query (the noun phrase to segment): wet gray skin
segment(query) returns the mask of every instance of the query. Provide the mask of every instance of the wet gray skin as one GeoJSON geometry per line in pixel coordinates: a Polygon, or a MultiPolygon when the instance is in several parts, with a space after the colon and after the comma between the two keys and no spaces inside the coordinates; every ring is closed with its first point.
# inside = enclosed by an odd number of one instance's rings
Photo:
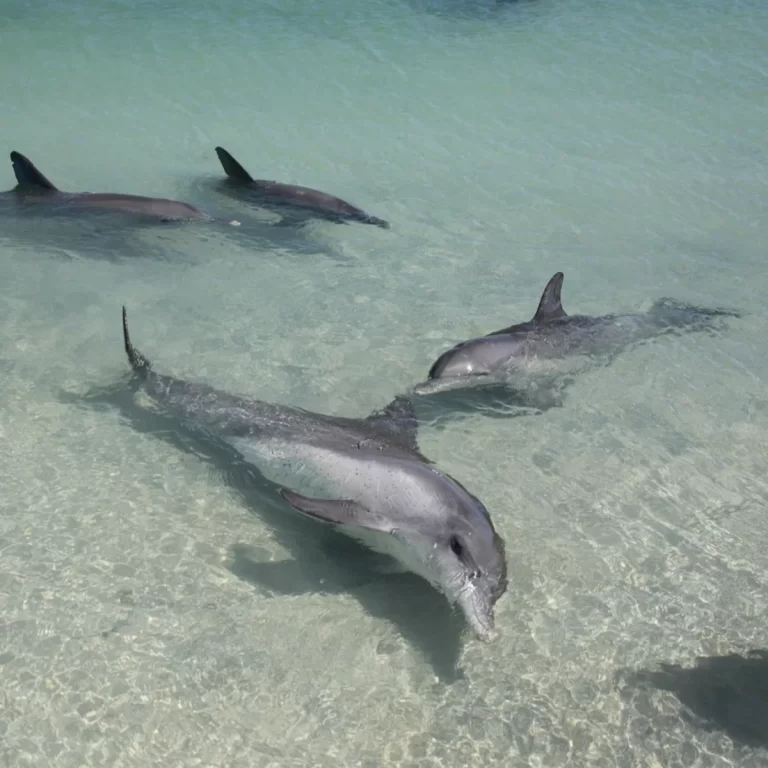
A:
{"type": "MultiPolygon", "coordinates": [[[[151,218],[160,221],[188,221],[192,220],[215,221],[217,220],[192,205],[179,201],[126,194],[108,193],[73,193],[60,191],[40,172],[30,160],[14,150],[10,155],[18,186],[6,194],[13,194],[20,203],[37,206],[46,212],[61,214],[82,215],[91,212],[106,212],[151,218]]],[[[238,226],[239,221],[226,222],[238,226]]]]}
{"type": "Polygon", "coordinates": [[[421,395],[476,385],[497,383],[501,380],[537,373],[550,374],[567,370],[566,361],[578,358],[588,360],[602,357],[611,358],[627,347],[659,336],[686,331],[715,331],[724,317],[741,317],[740,312],[695,307],[667,298],[658,300],[647,313],[597,316],[567,315],[562,306],[561,293],[564,275],[559,271],[552,277],[544,290],[537,311],[532,319],[458,344],[441,355],[430,368],[427,381],[415,386],[414,392],[421,395]]]}
{"type": "Polygon", "coordinates": [[[371,215],[359,208],[332,195],[306,187],[265,180],[254,179],[232,155],[221,147],[216,147],[216,152],[228,178],[228,186],[231,194],[278,214],[282,217],[281,224],[291,225],[303,223],[310,218],[317,218],[339,223],[355,222],[374,225],[386,229],[391,226],[388,222],[371,215]]]}
{"type": "Polygon", "coordinates": [[[128,331],[123,307],[124,346],[139,386],[157,406],[225,441],[275,483],[313,488],[325,496],[306,496],[284,488],[280,494],[297,511],[334,526],[374,550],[394,557],[404,568],[423,577],[461,609],[471,629],[483,640],[494,639],[494,604],[506,590],[507,580],[504,544],[483,504],[454,479],[437,469],[419,451],[416,439],[416,421],[410,401],[400,396],[381,411],[363,419],[334,417],[230,394],[202,385],[155,373],[147,359],[132,346],[128,331]]]}

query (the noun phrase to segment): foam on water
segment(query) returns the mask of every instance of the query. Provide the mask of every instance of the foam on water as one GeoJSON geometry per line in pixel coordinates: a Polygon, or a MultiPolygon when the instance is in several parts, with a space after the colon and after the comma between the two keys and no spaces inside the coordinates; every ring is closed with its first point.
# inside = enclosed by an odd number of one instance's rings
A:
{"type": "MultiPolygon", "coordinates": [[[[0,99],[4,151],[26,153],[61,189],[126,192],[179,198],[244,224],[237,232],[198,224],[113,232],[98,225],[83,232],[0,212],[0,765],[71,766],[417,766],[759,766],[766,760],[767,707],[755,689],[768,674],[760,661],[739,685],[706,670],[671,677],[673,692],[642,682],[643,670],[768,647],[768,429],[765,244],[768,240],[768,9],[760,0],[474,2],[470,0],[89,2],[5,0],[0,18],[0,99]],[[642,310],[660,296],[747,311],[722,334],[660,339],[574,381],[560,407],[514,419],[468,413],[421,428],[421,449],[483,500],[507,543],[510,587],[497,606],[498,643],[474,643],[437,594],[404,576],[369,576],[364,560],[304,528],[277,530],[264,499],[234,482],[226,465],[184,449],[173,423],[139,422],[82,396],[126,379],[118,310],[127,304],[135,343],[163,372],[206,381],[227,390],[338,414],[363,416],[423,379],[434,357],[458,340],[531,317],[545,282],[557,270],[565,271],[565,310],[592,313],[642,310]],[[227,147],[254,176],[323,188],[393,223],[391,230],[316,222],[297,232],[266,228],[217,191],[216,145],[227,147]]],[[[9,162],[0,165],[1,188],[14,186],[9,162]]]]}

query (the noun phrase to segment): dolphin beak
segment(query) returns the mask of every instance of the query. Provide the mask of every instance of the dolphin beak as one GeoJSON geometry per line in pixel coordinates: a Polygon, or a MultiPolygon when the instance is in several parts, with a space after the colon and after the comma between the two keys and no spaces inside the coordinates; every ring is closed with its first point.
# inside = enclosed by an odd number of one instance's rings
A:
{"type": "Polygon", "coordinates": [[[413,387],[413,393],[417,395],[429,395],[460,388],[467,387],[466,379],[462,377],[443,377],[445,378],[431,379],[418,384],[413,387]]]}
{"type": "Polygon", "coordinates": [[[464,389],[472,386],[481,385],[487,383],[490,378],[489,374],[470,374],[459,376],[446,376],[433,379],[429,379],[414,386],[412,390],[415,395],[429,395],[457,389],[464,389]]]}
{"type": "Polygon", "coordinates": [[[461,592],[458,601],[469,625],[476,636],[484,642],[491,643],[497,640],[500,634],[494,627],[494,619],[492,603],[482,589],[478,588],[475,584],[468,583],[461,592]]]}

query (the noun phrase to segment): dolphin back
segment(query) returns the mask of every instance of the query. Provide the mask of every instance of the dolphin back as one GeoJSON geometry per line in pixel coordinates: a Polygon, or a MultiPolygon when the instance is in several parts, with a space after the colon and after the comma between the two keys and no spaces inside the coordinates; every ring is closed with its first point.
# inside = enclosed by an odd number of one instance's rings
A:
{"type": "Polygon", "coordinates": [[[14,172],[19,186],[36,187],[52,191],[57,191],[57,189],[36,167],[27,157],[16,151],[11,151],[10,156],[14,172]]]}
{"type": "Polygon", "coordinates": [[[133,371],[169,407],[195,418],[208,427],[224,433],[241,436],[255,436],[263,424],[270,423],[273,429],[312,442],[311,431],[322,441],[335,443],[338,449],[351,451],[370,450],[405,454],[425,464],[433,463],[420,452],[417,436],[418,422],[413,403],[405,395],[399,395],[383,408],[362,419],[330,416],[292,407],[276,405],[218,391],[204,385],[192,383],[155,373],[149,360],[133,345],[128,328],[127,309],[122,306],[122,322],[124,346],[127,357],[133,371]]]}

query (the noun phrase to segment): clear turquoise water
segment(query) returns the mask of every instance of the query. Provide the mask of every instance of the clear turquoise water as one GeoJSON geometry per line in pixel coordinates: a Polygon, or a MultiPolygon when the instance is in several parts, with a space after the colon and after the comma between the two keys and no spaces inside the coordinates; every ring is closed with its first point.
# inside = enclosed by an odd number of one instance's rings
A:
{"type": "MultiPolygon", "coordinates": [[[[5,0],[0,16],[0,102],[4,152],[22,151],[63,189],[132,192],[179,198],[244,222],[248,213],[216,194],[216,143],[226,147],[256,175],[327,189],[393,222],[391,230],[317,223],[297,233],[244,226],[238,233],[196,226],[79,234],[58,222],[31,223],[0,210],[0,764],[11,766],[760,766],[768,745],[749,744],[738,724],[767,715],[744,690],[722,704],[719,728],[708,729],[670,692],[636,683],[641,671],[768,646],[768,379],[765,244],[768,239],[768,8],[762,1],[546,0],[507,5],[465,0],[95,2],[5,0]],[[171,426],[159,434],[114,408],[87,407],[86,393],[125,380],[118,308],[128,304],[136,344],[164,371],[263,398],[337,414],[363,416],[422,379],[435,356],[455,341],[530,317],[546,279],[563,269],[566,310],[593,313],[642,310],[660,295],[747,311],[727,334],[662,339],[581,378],[570,387],[563,407],[511,420],[472,414],[421,427],[422,450],[483,498],[507,544],[511,585],[496,609],[501,639],[488,647],[466,636],[435,593],[401,577],[366,577],[365,559],[271,525],[275,512],[218,464],[180,446],[171,426]]],[[[14,186],[9,161],[0,188],[14,186]]],[[[715,684],[704,678],[699,699],[715,684]]]]}

